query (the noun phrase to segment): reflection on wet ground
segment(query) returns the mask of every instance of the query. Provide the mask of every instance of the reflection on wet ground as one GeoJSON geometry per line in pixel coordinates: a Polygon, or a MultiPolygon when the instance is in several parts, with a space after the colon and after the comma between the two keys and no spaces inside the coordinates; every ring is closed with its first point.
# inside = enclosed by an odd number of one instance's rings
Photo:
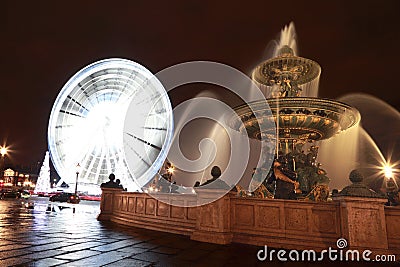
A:
{"type": "Polygon", "coordinates": [[[51,202],[45,197],[32,197],[28,199],[5,199],[0,201],[0,234],[4,233],[2,228],[7,227],[7,232],[10,232],[9,226],[12,229],[19,230],[23,226],[27,227],[27,230],[32,230],[40,228],[45,222],[53,222],[58,223],[71,220],[77,222],[83,219],[86,221],[91,220],[95,221],[99,211],[99,202],[82,201],[80,205],[56,202],[51,202]]]}

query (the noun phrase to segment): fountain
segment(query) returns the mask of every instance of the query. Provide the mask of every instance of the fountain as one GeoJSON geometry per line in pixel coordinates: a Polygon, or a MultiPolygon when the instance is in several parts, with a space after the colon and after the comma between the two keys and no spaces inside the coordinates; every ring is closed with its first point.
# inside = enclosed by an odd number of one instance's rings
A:
{"type": "MultiPolygon", "coordinates": [[[[275,56],[256,66],[252,73],[252,78],[261,88],[272,111],[272,114],[261,108],[262,101],[252,102],[235,108],[242,121],[232,119],[231,124],[233,128],[255,139],[272,138],[275,130],[260,131],[260,124],[273,121],[276,123],[276,135],[278,136],[276,144],[276,164],[273,171],[269,172],[264,183],[269,190],[274,192],[276,198],[296,199],[303,198],[309,198],[314,199],[317,191],[326,191],[329,180],[317,159],[319,147],[317,141],[326,140],[357,125],[360,120],[359,112],[354,108],[344,103],[328,99],[317,98],[316,95],[321,67],[314,61],[295,55],[296,48],[289,45],[295,46],[296,42],[289,38],[295,36],[293,23],[282,31],[281,36],[276,48],[275,56]],[[283,188],[289,184],[294,184],[289,186],[289,192],[283,188]],[[295,191],[295,196],[290,191],[295,191]],[[281,174],[277,175],[279,169],[281,174]]],[[[271,166],[264,166],[267,171],[271,166]]]]}

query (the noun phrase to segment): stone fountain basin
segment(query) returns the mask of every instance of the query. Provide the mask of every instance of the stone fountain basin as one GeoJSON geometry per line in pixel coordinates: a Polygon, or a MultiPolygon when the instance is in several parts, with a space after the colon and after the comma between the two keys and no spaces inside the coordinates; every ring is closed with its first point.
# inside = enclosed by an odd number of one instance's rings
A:
{"type": "Polygon", "coordinates": [[[319,140],[327,139],[342,131],[344,131],[358,124],[360,120],[360,114],[356,109],[342,102],[327,99],[306,97],[292,97],[290,98],[279,98],[267,99],[269,110],[264,101],[258,101],[237,107],[235,110],[240,117],[243,123],[233,119],[231,121],[232,128],[244,133],[246,131],[251,138],[259,139],[263,136],[273,135],[276,129],[266,128],[261,133],[259,123],[269,123],[273,120],[279,129],[279,138],[288,139],[319,140]],[[276,124],[277,120],[280,123],[276,124]]]}

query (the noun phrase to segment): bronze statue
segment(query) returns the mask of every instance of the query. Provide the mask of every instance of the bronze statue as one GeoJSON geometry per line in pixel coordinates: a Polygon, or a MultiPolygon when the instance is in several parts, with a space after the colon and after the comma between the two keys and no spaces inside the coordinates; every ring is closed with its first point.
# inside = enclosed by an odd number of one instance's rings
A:
{"type": "Polygon", "coordinates": [[[274,174],[276,181],[275,199],[296,199],[296,194],[301,192],[299,189],[299,184],[296,180],[297,176],[298,175],[294,172],[284,168],[282,164],[277,160],[275,160],[273,167],[274,174]],[[290,173],[291,177],[293,177],[294,178],[289,178],[287,174],[290,173]]]}
{"type": "Polygon", "coordinates": [[[393,178],[389,178],[386,183],[386,193],[388,200],[388,201],[386,204],[386,205],[391,206],[396,206],[400,204],[400,192],[398,188],[397,189],[396,184],[393,178]]]}

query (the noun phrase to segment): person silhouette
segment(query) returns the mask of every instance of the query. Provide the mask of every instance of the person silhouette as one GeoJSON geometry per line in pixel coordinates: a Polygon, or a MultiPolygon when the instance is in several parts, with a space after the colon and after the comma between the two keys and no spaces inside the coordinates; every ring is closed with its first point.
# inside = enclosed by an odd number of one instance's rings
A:
{"type": "Polygon", "coordinates": [[[106,188],[119,188],[117,183],[115,181],[114,183],[115,177],[115,176],[112,172],[109,176],[109,181],[101,184],[100,187],[103,188],[103,187],[106,188]]]}
{"type": "Polygon", "coordinates": [[[118,189],[119,188],[123,189],[123,186],[121,184],[120,179],[116,179],[116,184],[118,189]]]}
{"type": "Polygon", "coordinates": [[[211,174],[212,178],[208,180],[200,186],[205,186],[205,188],[214,189],[218,189],[229,190],[230,188],[228,184],[225,184],[227,183],[218,177],[220,177],[222,173],[221,169],[217,166],[213,166],[213,167],[211,170],[211,174]]]}

